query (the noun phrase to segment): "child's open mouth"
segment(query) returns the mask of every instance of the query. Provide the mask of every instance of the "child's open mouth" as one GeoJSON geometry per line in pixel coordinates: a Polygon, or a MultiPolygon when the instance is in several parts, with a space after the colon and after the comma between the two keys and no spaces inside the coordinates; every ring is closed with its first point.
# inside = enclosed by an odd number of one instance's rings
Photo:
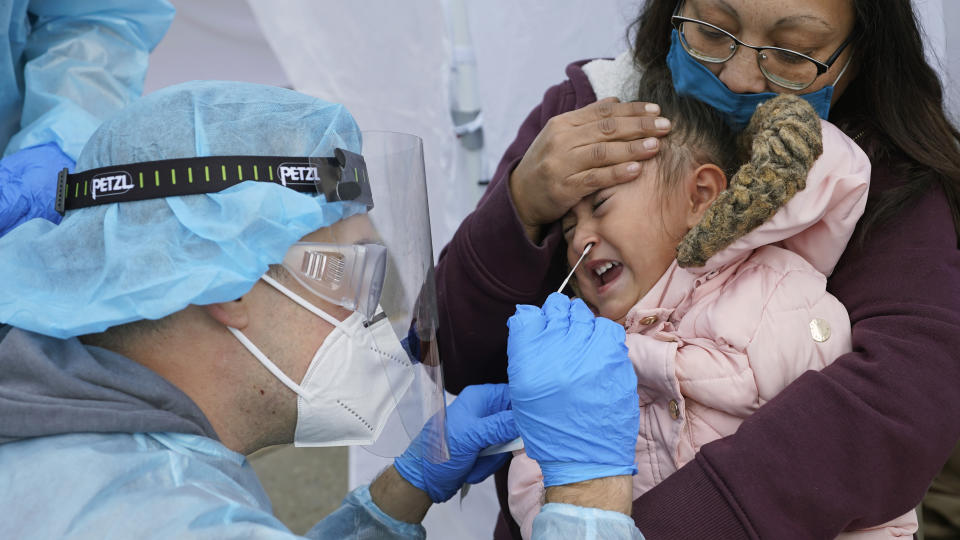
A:
{"type": "Polygon", "coordinates": [[[621,263],[613,261],[606,261],[591,267],[590,272],[598,286],[598,287],[602,287],[614,281],[622,272],[623,267],[621,263]]]}

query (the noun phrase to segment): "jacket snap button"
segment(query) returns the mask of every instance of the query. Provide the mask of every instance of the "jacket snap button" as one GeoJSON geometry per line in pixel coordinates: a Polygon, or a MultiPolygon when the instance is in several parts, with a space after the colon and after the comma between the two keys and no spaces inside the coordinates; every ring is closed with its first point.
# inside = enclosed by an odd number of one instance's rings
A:
{"type": "Polygon", "coordinates": [[[657,322],[658,318],[655,316],[648,316],[643,318],[639,321],[641,325],[651,325],[657,322]]]}
{"type": "Polygon", "coordinates": [[[669,413],[672,419],[677,420],[680,418],[680,412],[679,405],[677,401],[673,399],[671,399],[668,404],[669,413]]]}
{"type": "Polygon", "coordinates": [[[831,329],[828,322],[819,318],[813,318],[809,324],[811,335],[814,341],[819,342],[825,342],[831,337],[831,329]]]}

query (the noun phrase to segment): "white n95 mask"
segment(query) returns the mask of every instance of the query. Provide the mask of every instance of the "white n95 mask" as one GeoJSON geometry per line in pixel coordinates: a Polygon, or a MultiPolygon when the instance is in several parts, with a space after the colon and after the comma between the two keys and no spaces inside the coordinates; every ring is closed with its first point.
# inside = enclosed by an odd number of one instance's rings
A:
{"type": "Polygon", "coordinates": [[[263,280],[304,308],[335,326],[316,352],[301,383],[295,383],[271,361],[239,330],[228,327],[235,337],[278,379],[298,395],[298,411],[294,442],[295,446],[327,446],[368,445],[376,441],[399,400],[414,379],[414,367],[385,316],[365,328],[362,314],[355,312],[342,322],[321,310],[270,277],[262,276],[263,280]]]}

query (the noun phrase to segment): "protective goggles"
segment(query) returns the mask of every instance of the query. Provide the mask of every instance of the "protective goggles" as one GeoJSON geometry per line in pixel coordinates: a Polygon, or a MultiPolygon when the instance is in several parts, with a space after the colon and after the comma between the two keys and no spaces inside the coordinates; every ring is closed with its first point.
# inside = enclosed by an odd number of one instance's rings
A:
{"type": "Polygon", "coordinates": [[[385,246],[371,243],[346,245],[301,242],[293,245],[288,251],[282,264],[302,285],[321,298],[363,315],[366,321],[370,321],[374,315],[381,297],[386,270],[387,250],[385,246]]]}

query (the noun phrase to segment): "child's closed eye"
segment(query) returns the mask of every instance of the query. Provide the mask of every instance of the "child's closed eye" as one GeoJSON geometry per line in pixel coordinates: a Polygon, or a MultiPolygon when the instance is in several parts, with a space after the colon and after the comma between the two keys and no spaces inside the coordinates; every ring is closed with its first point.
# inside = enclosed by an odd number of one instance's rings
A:
{"type": "Polygon", "coordinates": [[[594,200],[591,206],[593,211],[595,212],[606,202],[610,199],[610,195],[602,195],[604,196],[597,195],[594,200]]]}
{"type": "Polygon", "coordinates": [[[610,200],[617,191],[618,185],[595,192],[592,196],[591,207],[592,214],[595,214],[610,200]]]}

